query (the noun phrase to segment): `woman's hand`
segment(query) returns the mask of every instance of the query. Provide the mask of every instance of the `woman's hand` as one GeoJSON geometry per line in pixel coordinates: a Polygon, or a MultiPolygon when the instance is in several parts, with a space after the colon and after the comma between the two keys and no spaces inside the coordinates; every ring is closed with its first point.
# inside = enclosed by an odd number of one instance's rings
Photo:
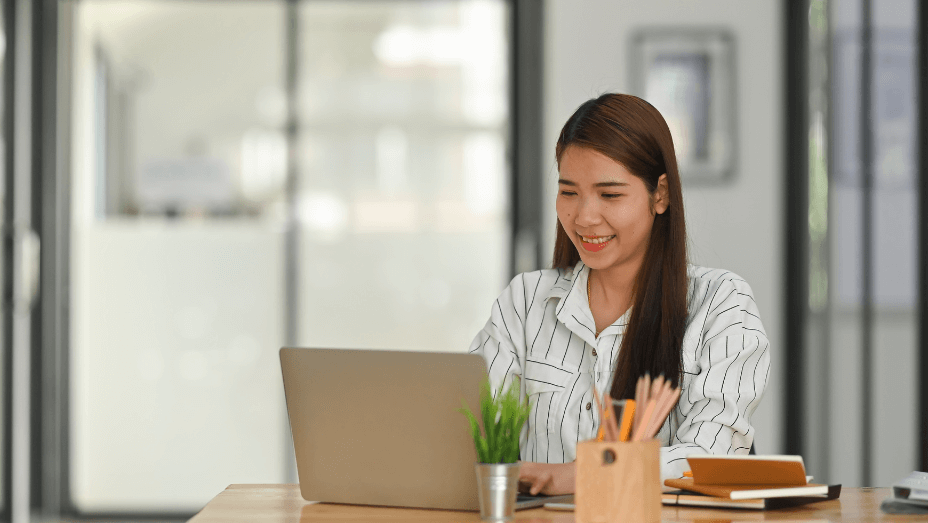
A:
{"type": "Polygon", "coordinates": [[[520,492],[527,492],[533,495],[543,494],[550,495],[570,494],[574,492],[576,471],[574,462],[561,464],[553,464],[529,462],[521,462],[519,485],[520,492]]]}

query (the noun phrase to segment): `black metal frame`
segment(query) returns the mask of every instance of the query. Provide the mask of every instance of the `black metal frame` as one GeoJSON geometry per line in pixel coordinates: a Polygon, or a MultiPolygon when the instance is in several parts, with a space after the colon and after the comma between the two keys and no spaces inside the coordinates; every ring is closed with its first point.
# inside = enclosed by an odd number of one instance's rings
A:
{"type": "Polygon", "coordinates": [[[805,448],[803,421],[805,417],[806,389],[803,373],[805,366],[805,335],[807,319],[809,286],[808,261],[809,246],[808,217],[809,194],[808,189],[808,77],[807,73],[808,35],[808,0],[790,0],[785,3],[785,107],[786,121],[784,126],[785,184],[785,239],[786,253],[784,281],[791,283],[785,287],[783,337],[786,366],[785,371],[785,400],[782,413],[786,454],[802,454],[805,448]]]}
{"type": "Polygon", "coordinates": [[[3,73],[3,147],[8,152],[3,159],[3,174],[1,182],[4,187],[3,193],[2,240],[2,275],[0,281],[2,288],[2,302],[0,306],[2,326],[2,339],[0,339],[0,354],[3,378],[2,403],[3,420],[2,424],[3,442],[0,448],[2,464],[2,507],[0,507],[0,520],[9,521],[11,514],[12,476],[11,470],[12,447],[12,369],[13,321],[13,239],[12,226],[14,218],[13,213],[13,155],[9,153],[13,148],[14,74],[11,57],[15,56],[15,25],[14,0],[3,0],[3,30],[5,35],[6,45],[3,73]]]}
{"type": "MultiPolygon", "coordinates": [[[[510,6],[511,47],[510,62],[510,96],[511,122],[510,135],[512,166],[511,192],[510,196],[511,210],[510,218],[512,247],[509,271],[511,276],[522,271],[539,269],[544,264],[543,241],[546,224],[543,223],[543,145],[542,141],[543,117],[543,17],[543,3],[536,0],[509,0],[510,6]],[[533,249],[534,264],[517,259],[525,245],[533,249]]],[[[552,223],[550,234],[555,231],[552,223]]]]}
{"type": "Polygon", "coordinates": [[[918,197],[919,219],[918,226],[919,248],[918,277],[919,301],[918,365],[919,393],[918,407],[919,413],[919,441],[918,469],[924,471],[928,471],[928,173],[928,116],[928,7],[922,2],[917,2],[917,83],[918,123],[917,148],[918,197]]]}
{"type": "MultiPolygon", "coordinates": [[[[60,13],[71,14],[71,9],[62,9],[59,0],[42,0],[34,4],[33,29],[34,76],[33,85],[37,86],[33,107],[33,183],[32,222],[42,242],[40,270],[42,284],[32,318],[33,394],[32,404],[34,444],[32,450],[33,507],[49,513],[58,513],[70,498],[68,477],[71,464],[66,459],[70,435],[68,423],[69,403],[69,363],[70,255],[70,151],[67,138],[70,134],[70,104],[59,100],[59,88],[64,85],[69,93],[71,59],[59,60],[60,13]]],[[[70,35],[66,33],[64,37],[67,42],[70,35]]]]}
{"type": "Polygon", "coordinates": [[[871,0],[861,0],[861,42],[860,117],[859,127],[862,211],[861,216],[861,269],[862,275],[861,318],[861,360],[862,365],[861,388],[861,486],[869,486],[872,480],[872,465],[873,379],[872,375],[873,355],[873,231],[873,160],[874,148],[872,128],[873,25],[871,0]]]}

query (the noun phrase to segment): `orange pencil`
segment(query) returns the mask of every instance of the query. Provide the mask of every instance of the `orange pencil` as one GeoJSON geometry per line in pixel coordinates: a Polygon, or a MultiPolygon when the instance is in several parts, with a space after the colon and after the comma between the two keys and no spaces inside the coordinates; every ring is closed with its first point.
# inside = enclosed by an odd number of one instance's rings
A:
{"type": "Polygon", "coordinates": [[[608,405],[607,410],[609,413],[607,418],[608,426],[608,430],[610,434],[610,438],[609,441],[615,442],[619,441],[619,429],[615,418],[612,398],[607,394],[604,402],[608,405]]]}
{"type": "Polygon", "coordinates": [[[594,386],[593,388],[594,398],[596,402],[597,408],[600,413],[600,425],[597,436],[596,440],[600,442],[604,441],[606,424],[605,421],[606,411],[603,407],[603,403],[598,392],[594,386]]]}
{"type": "Polygon", "coordinates": [[[635,400],[627,399],[625,403],[621,420],[618,431],[618,441],[623,442],[629,441],[633,419],[636,413],[636,404],[635,400]]]}

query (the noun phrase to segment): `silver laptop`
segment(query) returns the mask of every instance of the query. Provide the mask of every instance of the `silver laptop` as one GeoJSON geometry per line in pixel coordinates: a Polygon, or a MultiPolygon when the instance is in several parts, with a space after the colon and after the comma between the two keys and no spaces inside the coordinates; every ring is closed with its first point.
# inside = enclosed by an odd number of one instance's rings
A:
{"type": "MultiPolygon", "coordinates": [[[[474,465],[477,459],[467,420],[459,411],[462,398],[473,412],[478,412],[480,388],[486,376],[486,365],[481,355],[367,350],[282,348],[280,354],[286,400],[296,457],[301,493],[305,500],[354,504],[468,510],[479,510],[474,465]]],[[[518,509],[567,500],[572,497],[529,497],[520,495],[518,509]]]]}

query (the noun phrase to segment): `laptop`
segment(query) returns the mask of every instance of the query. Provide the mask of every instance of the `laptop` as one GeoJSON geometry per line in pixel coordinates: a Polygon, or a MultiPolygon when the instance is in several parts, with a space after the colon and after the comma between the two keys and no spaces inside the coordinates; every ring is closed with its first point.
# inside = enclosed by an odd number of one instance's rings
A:
{"type": "MultiPolygon", "coordinates": [[[[486,364],[482,356],[470,354],[338,349],[281,348],[280,355],[286,401],[295,451],[301,494],[305,500],[336,503],[463,510],[479,510],[474,464],[477,459],[467,420],[459,411],[463,399],[472,411],[478,411],[480,388],[486,376],[486,364]]],[[[573,496],[520,496],[516,509],[540,506],[547,502],[569,501],[573,496]]]]}

